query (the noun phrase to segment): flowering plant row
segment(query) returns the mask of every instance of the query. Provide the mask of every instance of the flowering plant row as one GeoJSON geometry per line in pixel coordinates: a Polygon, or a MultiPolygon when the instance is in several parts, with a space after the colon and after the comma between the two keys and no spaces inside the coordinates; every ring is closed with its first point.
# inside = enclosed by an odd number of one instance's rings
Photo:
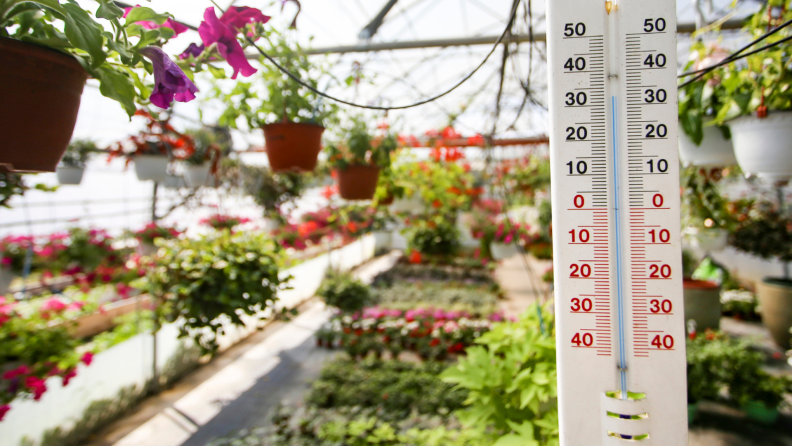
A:
{"type": "Polygon", "coordinates": [[[133,233],[134,237],[138,239],[141,243],[154,244],[155,239],[172,239],[177,238],[184,232],[178,230],[172,226],[160,225],[154,222],[148,224],[142,229],[133,233]]]}
{"type": "Polygon", "coordinates": [[[305,249],[312,245],[318,245],[324,240],[338,236],[346,243],[370,232],[384,229],[392,219],[386,209],[355,205],[340,207],[330,205],[317,211],[305,213],[298,223],[289,223],[274,231],[273,235],[284,248],[290,248],[300,251],[305,249]]]}
{"type": "Polygon", "coordinates": [[[69,302],[62,298],[51,298],[38,305],[21,308],[19,303],[10,302],[0,296],[0,422],[10,409],[9,403],[17,398],[31,398],[38,401],[47,390],[46,379],[56,376],[61,377],[64,387],[77,373],[77,368],[80,362],[90,366],[93,356],[92,352],[78,350],[80,343],[69,334],[69,321],[89,310],[82,302],[69,302]]]}
{"type": "Polygon", "coordinates": [[[501,313],[495,313],[484,319],[472,319],[468,313],[428,308],[423,308],[404,311],[374,307],[365,309],[361,313],[334,317],[329,326],[322,329],[317,335],[320,344],[327,347],[342,347],[352,356],[364,356],[371,352],[379,354],[387,350],[396,356],[403,350],[415,351],[426,359],[443,359],[449,355],[462,353],[467,346],[472,345],[477,338],[489,330],[493,322],[503,321],[504,317],[501,313]]]}
{"type": "Polygon", "coordinates": [[[216,214],[201,220],[200,224],[212,227],[216,230],[232,230],[237,226],[253,221],[250,218],[219,214],[216,214]]]}

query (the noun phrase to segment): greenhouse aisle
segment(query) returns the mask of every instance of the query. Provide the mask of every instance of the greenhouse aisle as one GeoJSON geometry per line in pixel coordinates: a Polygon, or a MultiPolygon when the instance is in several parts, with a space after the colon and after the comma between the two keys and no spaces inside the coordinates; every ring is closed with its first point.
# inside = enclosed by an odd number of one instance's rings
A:
{"type": "MultiPolygon", "coordinates": [[[[312,300],[301,308],[301,314],[288,323],[276,323],[237,347],[230,350],[174,387],[146,401],[134,412],[99,434],[89,446],[155,446],[204,445],[209,440],[233,433],[241,429],[267,425],[274,410],[281,401],[300,401],[309,381],[317,377],[323,363],[336,353],[315,347],[312,335],[328,318],[330,313],[320,301],[312,300]]],[[[354,274],[364,281],[369,281],[377,274],[392,267],[400,255],[397,251],[373,260],[357,269],[354,274]]]]}

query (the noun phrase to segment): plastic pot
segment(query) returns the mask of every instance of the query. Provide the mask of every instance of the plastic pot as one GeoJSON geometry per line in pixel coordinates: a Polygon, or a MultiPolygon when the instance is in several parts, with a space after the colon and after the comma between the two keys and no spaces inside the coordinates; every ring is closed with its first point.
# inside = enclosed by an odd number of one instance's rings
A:
{"type": "Polygon", "coordinates": [[[688,403],[688,425],[690,426],[697,419],[699,410],[699,403],[688,403]]]}
{"type": "Polygon", "coordinates": [[[296,171],[310,172],[315,169],[321,148],[321,136],[325,129],[319,125],[303,123],[283,122],[263,126],[267,155],[271,169],[275,172],[296,171]]]}
{"type": "Polygon", "coordinates": [[[789,332],[792,327],[792,281],[779,278],[771,278],[767,277],[757,284],[757,293],[763,324],[768,328],[775,343],[783,350],[789,350],[792,339],[792,333],[789,332]]]}
{"type": "Polygon", "coordinates": [[[724,229],[709,229],[689,228],[686,232],[691,235],[691,245],[707,253],[719,252],[725,249],[728,245],[728,232],[724,229]]]}
{"type": "Polygon", "coordinates": [[[741,117],[729,122],[731,130],[735,154],[740,167],[746,175],[753,174],[773,182],[789,180],[792,176],[792,112],[780,112],[776,111],[769,113],[767,117],[761,119],[754,116],[741,117]]]}
{"type": "Polygon", "coordinates": [[[2,103],[0,110],[0,135],[4,136],[0,147],[0,165],[9,170],[23,172],[54,172],[70,141],[75,126],[83,89],[88,75],[74,57],[52,49],[0,36],[0,96],[2,103]]]}
{"type": "Polygon", "coordinates": [[[186,165],[184,179],[188,187],[195,188],[207,185],[209,179],[211,166],[208,162],[201,165],[186,165]]]}
{"type": "Polygon", "coordinates": [[[15,276],[11,269],[9,268],[0,267],[0,295],[4,295],[8,290],[15,276]]]}
{"type": "Polygon", "coordinates": [[[169,160],[166,156],[156,155],[139,155],[134,158],[134,163],[135,171],[139,180],[144,181],[151,180],[157,182],[164,182],[168,176],[167,172],[167,168],[169,160]]]}
{"type": "Polygon", "coordinates": [[[766,425],[771,425],[775,423],[779,416],[778,408],[768,408],[764,403],[757,401],[749,401],[742,406],[743,410],[749,418],[766,425]]]}
{"type": "Polygon", "coordinates": [[[342,170],[338,170],[338,177],[339,193],[342,198],[349,200],[370,200],[374,197],[379,177],[379,167],[372,165],[352,165],[342,170]]]}
{"type": "Polygon", "coordinates": [[[737,163],[732,142],[724,137],[722,131],[718,128],[714,126],[707,126],[703,128],[703,138],[701,145],[697,146],[684,132],[680,130],[679,135],[679,147],[680,159],[685,165],[689,165],[705,167],[716,167],[733,165],[737,163]]]}
{"type": "Polygon", "coordinates": [[[56,171],[58,180],[61,185],[78,185],[81,183],[85,169],[81,167],[63,166],[58,166],[56,171]]]}
{"type": "Polygon", "coordinates": [[[708,281],[693,280],[685,279],[683,283],[684,309],[684,318],[686,322],[692,319],[696,321],[696,328],[698,332],[703,332],[707,329],[715,330],[719,329],[721,314],[720,287],[718,284],[708,281]]]}
{"type": "Polygon", "coordinates": [[[490,251],[493,259],[498,261],[506,259],[518,254],[518,248],[513,243],[507,244],[494,242],[490,244],[490,251]]]}
{"type": "Polygon", "coordinates": [[[163,182],[163,186],[167,188],[176,189],[185,186],[185,180],[180,176],[168,174],[163,182]]]}

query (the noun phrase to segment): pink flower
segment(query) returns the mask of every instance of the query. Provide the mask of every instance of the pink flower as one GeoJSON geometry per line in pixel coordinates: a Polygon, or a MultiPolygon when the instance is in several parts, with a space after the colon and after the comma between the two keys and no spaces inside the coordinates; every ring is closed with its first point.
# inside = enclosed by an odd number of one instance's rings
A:
{"type": "Polygon", "coordinates": [[[11,410],[10,405],[6,404],[0,406],[0,421],[2,421],[7,412],[11,410]]]}
{"type": "Polygon", "coordinates": [[[90,366],[92,362],[94,356],[92,352],[87,352],[81,357],[81,361],[87,366],[90,366]]]}
{"type": "Polygon", "coordinates": [[[80,311],[86,304],[85,302],[79,301],[75,301],[77,302],[72,302],[67,308],[68,310],[73,311],[80,311]]]}
{"type": "Polygon", "coordinates": [[[514,234],[510,233],[504,238],[504,243],[506,244],[510,244],[513,240],[513,235],[514,234]]]}
{"type": "Polygon", "coordinates": [[[4,266],[10,266],[12,263],[12,259],[8,257],[3,257],[1,258],[0,259],[0,264],[2,264],[4,266]]]}
{"type": "Polygon", "coordinates": [[[24,365],[20,365],[20,366],[3,374],[3,379],[10,380],[15,378],[19,376],[28,375],[31,371],[28,366],[24,365]]]}
{"type": "Polygon", "coordinates": [[[255,24],[259,23],[264,24],[268,22],[271,17],[264,15],[259,9],[242,6],[232,6],[221,16],[220,21],[235,30],[243,29],[248,24],[255,24]]]}
{"type": "MultiPolygon", "coordinates": [[[[149,30],[156,29],[162,27],[166,27],[172,29],[174,32],[174,37],[179,35],[187,31],[189,29],[184,25],[177,22],[171,18],[168,18],[162,25],[149,21],[140,21],[135,23],[140,25],[144,28],[149,30]]],[[[123,16],[125,19],[129,13],[133,9],[132,7],[123,8],[125,12],[123,16]]],[[[140,5],[136,5],[135,8],[141,7],[140,5]]]]}
{"type": "Polygon", "coordinates": [[[179,59],[186,59],[190,56],[196,57],[200,56],[203,51],[204,51],[205,47],[204,45],[199,45],[192,43],[179,55],[179,59]]]}
{"type": "Polygon", "coordinates": [[[51,298],[41,305],[40,312],[45,313],[53,312],[55,313],[59,313],[66,309],[67,305],[63,302],[57,298],[51,298]]]}
{"type": "Polygon", "coordinates": [[[71,379],[75,377],[77,373],[75,368],[73,368],[69,370],[62,376],[63,381],[63,385],[64,387],[68,385],[71,379]]]}
{"type": "Polygon", "coordinates": [[[231,79],[235,79],[240,71],[243,77],[248,77],[258,71],[250,65],[242,48],[236,38],[236,32],[227,26],[217,18],[213,6],[205,9],[204,20],[199,27],[198,31],[205,46],[210,46],[215,44],[220,55],[235,69],[231,79]]]}
{"type": "Polygon", "coordinates": [[[43,379],[33,376],[28,376],[25,381],[25,387],[32,391],[34,395],[34,400],[38,401],[47,389],[45,381],[43,379]]]}

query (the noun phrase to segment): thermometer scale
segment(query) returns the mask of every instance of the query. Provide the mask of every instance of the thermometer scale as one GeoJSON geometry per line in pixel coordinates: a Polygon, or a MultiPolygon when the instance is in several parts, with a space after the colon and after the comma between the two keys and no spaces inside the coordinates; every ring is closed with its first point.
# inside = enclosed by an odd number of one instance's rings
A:
{"type": "Polygon", "coordinates": [[[677,148],[676,9],[675,0],[547,0],[547,10],[550,87],[551,145],[555,288],[561,446],[601,446],[622,445],[687,446],[686,364],[681,259],[679,176],[677,148]]]}

